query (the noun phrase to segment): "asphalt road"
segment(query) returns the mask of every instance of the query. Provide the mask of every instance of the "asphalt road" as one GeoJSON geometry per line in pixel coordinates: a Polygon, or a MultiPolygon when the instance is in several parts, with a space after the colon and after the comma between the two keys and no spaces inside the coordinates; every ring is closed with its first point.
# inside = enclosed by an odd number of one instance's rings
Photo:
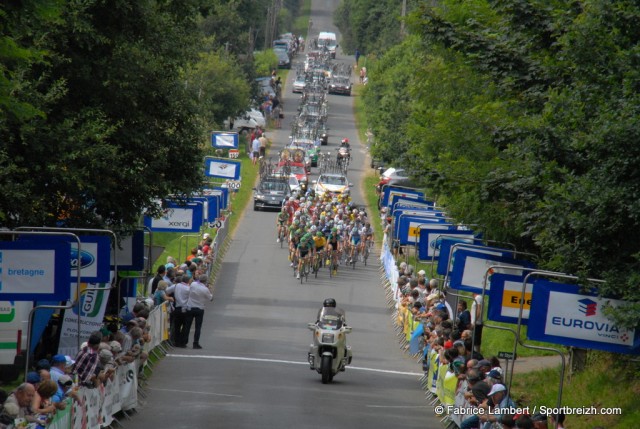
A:
{"type": "MultiPolygon", "coordinates": [[[[213,302],[206,308],[201,342],[203,350],[175,349],[157,365],[149,381],[146,402],[126,425],[130,429],[155,427],[172,428],[321,428],[436,428],[441,427],[428,406],[419,384],[420,366],[400,350],[385,300],[375,259],[366,267],[359,264],[355,270],[341,268],[337,278],[330,279],[326,270],[303,284],[294,278],[284,250],[275,241],[275,212],[253,211],[250,204],[244,213],[216,283],[213,302]],[[347,339],[353,350],[353,361],[346,371],[337,375],[331,384],[322,385],[319,374],[310,370],[306,361],[311,334],[306,325],[314,321],[318,309],[326,297],[333,297],[346,312],[347,321],[354,329],[347,339]]],[[[329,99],[330,129],[329,150],[333,150],[343,137],[348,137],[355,148],[348,178],[354,185],[353,200],[362,203],[359,182],[366,168],[364,146],[358,142],[353,115],[353,97],[330,95],[329,99]]],[[[287,141],[291,120],[295,115],[300,95],[290,93],[293,73],[289,75],[285,92],[285,118],[282,129],[272,132],[270,138],[274,141],[273,154],[287,141]]],[[[312,0],[312,33],[337,30],[332,24],[332,12],[339,0],[312,0]]],[[[353,56],[343,56],[339,47],[337,60],[354,62],[353,56]]]]}

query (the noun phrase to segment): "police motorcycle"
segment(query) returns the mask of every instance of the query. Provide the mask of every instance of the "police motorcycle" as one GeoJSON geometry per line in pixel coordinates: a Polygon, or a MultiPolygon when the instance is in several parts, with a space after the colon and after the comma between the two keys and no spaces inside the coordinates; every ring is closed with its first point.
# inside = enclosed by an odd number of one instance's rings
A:
{"type": "Polygon", "coordinates": [[[323,302],[323,307],[319,312],[317,321],[314,323],[308,323],[308,327],[313,333],[313,342],[310,346],[308,356],[308,360],[311,370],[315,370],[321,375],[322,383],[326,384],[332,381],[334,376],[339,372],[345,371],[347,365],[351,364],[352,358],[352,354],[351,347],[346,345],[346,334],[351,333],[353,328],[346,325],[344,313],[341,309],[337,309],[335,299],[329,298],[323,302]]]}

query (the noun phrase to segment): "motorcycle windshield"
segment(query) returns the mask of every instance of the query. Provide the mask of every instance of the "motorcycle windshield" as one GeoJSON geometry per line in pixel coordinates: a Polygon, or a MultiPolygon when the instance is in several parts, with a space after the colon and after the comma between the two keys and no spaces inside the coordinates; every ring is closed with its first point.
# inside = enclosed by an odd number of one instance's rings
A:
{"type": "Polygon", "coordinates": [[[335,330],[342,328],[343,323],[340,317],[333,315],[324,315],[318,322],[318,326],[322,329],[335,330]]]}

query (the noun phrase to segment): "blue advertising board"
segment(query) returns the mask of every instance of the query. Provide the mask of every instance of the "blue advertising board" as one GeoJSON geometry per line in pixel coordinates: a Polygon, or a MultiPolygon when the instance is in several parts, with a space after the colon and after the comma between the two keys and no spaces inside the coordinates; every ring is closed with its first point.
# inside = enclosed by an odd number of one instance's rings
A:
{"type": "Polygon", "coordinates": [[[238,133],[232,132],[217,132],[215,131],[211,133],[211,137],[212,147],[219,149],[239,149],[239,138],[238,133]]]}
{"type": "Polygon", "coordinates": [[[109,236],[92,236],[82,235],[78,236],[80,243],[80,248],[79,252],[76,239],[70,236],[60,235],[48,235],[44,232],[41,234],[35,235],[31,234],[18,236],[20,241],[55,242],[61,240],[69,243],[71,247],[70,252],[70,276],[75,281],[78,275],[77,269],[80,266],[81,282],[110,282],[110,267],[111,263],[110,258],[111,241],[109,236]]]}
{"type": "Polygon", "coordinates": [[[241,173],[241,161],[235,161],[227,159],[215,158],[205,158],[205,176],[230,180],[239,180],[241,173]]]}
{"type": "Polygon", "coordinates": [[[534,282],[532,299],[534,304],[531,308],[527,333],[528,339],[581,348],[594,349],[609,352],[640,355],[640,330],[624,328],[606,316],[603,310],[605,306],[618,307],[628,303],[621,300],[598,297],[596,290],[582,291],[579,285],[552,282],[545,279],[539,279],[534,282]]]}
{"type": "Polygon", "coordinates": [[[399,187],[391,186],[383,186],[382,197],[381,203],[382,207],[386,207],[390,206],[391,198],[392,200],[393,195],[400,195],[410,199],[419,200],[424,200],[424,192],[415,189],[399,187]]]}
{"type": "Polygon", "coordinates": [[[500,273],[520,275],[536,267],[532,262],[524,260],[518,260],[504,254],[497,254],[503,250],[494,251],[486,249],[476,249],[472,250],[463,248],[455,251],[452,266],[449,288],[478,293],[482,293],[484,277],[488,271],[488,277],[487,290],[490,290],[491,285],[490,280],[492,275],[500,273]],[[491,268],[496,265],[507,266],[510,268],[491,268]]]}
{"type": "Polygon", "coordinates": [[[474,232],[469,230],[459,230],[456,226],[452,226],[452,229],[443,232],[441,228],[431,228],[428,226],[420,229],[420,234],[418,238],[418,260],[432,260],[437,261],[440,257],[440,250],[443,240],[447,238],[455,239],[451,236],[457,236],[461,239],[465,239],[469,240],[469,243],[473,243],[475,236],[474,232]]]}
{"type": "Polygon", "coordinates": [[[220,211],[220,204],[221,196],[217,195],[210,195],[208,196],[191,197],[188,201],[199,202],[204,203],[204,222],[213,222],[219,217],[220,211]]]}
{"type": "Polygon", "coordinates": [[[186,232],[199,233],[200,229],[203,224],[203,204],[190,204],[182,205],[179,203],[169,201],[166,205],[165,210],[162,216],[158,218],[154,218],[147,216],[144,217],[144,225],[152,231],[159,232],[186,232]]]}
{"type": "Polygon", "coordinates": [[[522,286],[525,276],[521,276],[510,274],[494,273],[489,280],[488,294],[490,298],[488,308],[487,316],[489,320],[507,323],[517,324],[520,310],[520,304],[523,300],[522,324],[527,326],[532,302],[532,294],[533,284],[530,279],[526,287],[524,297],[522,295],[522,286]]]}
{"type": "Polygon", "coordinates": [[[229,192],[229,188],[220,186],[218,187],[207,188],[202,190],[202,195],[207,196],[220,196],[220,209],[223,210],[227,209],[228,205],[229,192]]]}
{"type": "Polygon", "coordinates": [[[48,240],[46,241],[28,241],[0,242],[0,301],[32,301],[37,300],[54,301],[63,301],[70,298],[70,281],[71,247],[68,241],[62,240],[48,240]]]}
{"type": "MultiPolygon", "coordinates": [[[[466,238],[447,238],[442,239],[440,243],[440,252],[436,272],[441,275],[451,274],[451,271],[447,272],[447,270],[452,270],[448,265],[452,249],[458,250],[464,248],[464,244],[474,245],[476,247],[467,247],[467,249],[477,249],[477,245],[483,245],[479,239],[473,240],[466,238]]],[[[500,255],[511,256],[513,252],[502,249],[483,246],[484,249],[495,252],[500,255]]]]}
{"type": "Polygon", "coordinates": [[[413,199],[405,197],[401,195],[394,195],[390,202],[389,206],[394,210],[403,206],[415,208],[416,207],[428,208],[433,209],[435,205],[435,202],[425,200],[421,198],[417,199],[413,199]]]}
{"type": "Polygon", "coordinates": [[[439,229],[443,232],[456,228],[453,224],[447,223],[444,219],[435,217],[404,216],[400,216],[399,221],[395,224],[396,230],[394,238],[398,239],[400,245],[414,244],[418,241],[420,234],[420,230],[423,228],[439,229]]]}

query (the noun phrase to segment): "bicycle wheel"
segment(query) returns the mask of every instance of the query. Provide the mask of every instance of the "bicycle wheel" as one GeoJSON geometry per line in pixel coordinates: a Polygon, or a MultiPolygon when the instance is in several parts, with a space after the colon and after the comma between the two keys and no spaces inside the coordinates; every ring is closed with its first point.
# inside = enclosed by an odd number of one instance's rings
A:
{"type": "Polygon", "coordinates": [[[305,278],[306,261],[303,261],[300,270],[299,274],[300,278],[300,280],[301,284],[302,284],[305,278]]]}
{"type": "Polygon", "coordinates": [[[365,245],[363,256],[363,262],[365,266],[367,265],[367,261],[369,254],[369,246],[367,245],[365,245]]]}

